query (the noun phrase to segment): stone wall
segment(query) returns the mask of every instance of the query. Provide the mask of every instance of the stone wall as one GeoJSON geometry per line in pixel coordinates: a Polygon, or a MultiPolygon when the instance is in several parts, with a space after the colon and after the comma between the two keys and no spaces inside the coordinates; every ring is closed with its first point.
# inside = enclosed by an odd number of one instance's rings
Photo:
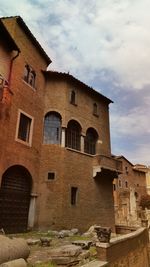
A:
{"type": "Polygon", "coordinates": [[[148,233],[147,229],[143,228],[140,228],[134,232],[114,238],[111,239],[110,243],[106,243],[102,244],[102,243],[97,244],[97,247],[98,257],[100,260],[107,261],[109,267],[142,267],[140,266],[148,267],[150,263],[148,253],[148,241],[149,243],[148,233]]]}

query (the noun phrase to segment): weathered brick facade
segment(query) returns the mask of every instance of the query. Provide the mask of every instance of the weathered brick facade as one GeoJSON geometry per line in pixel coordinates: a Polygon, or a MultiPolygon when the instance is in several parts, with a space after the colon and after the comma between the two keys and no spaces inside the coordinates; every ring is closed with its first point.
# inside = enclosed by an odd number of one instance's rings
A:
{"type": "Polygon", "coordinates": [[[139,207],[141,196],[146,194],[146,172],[137,168],[135,164],[134,166],[131,162],[129,162],[125,157],[122,156],[118,157],[122,162],[122,168],[123,172],[119,175],[118,179],[114,179],[114,202],[115,206],[116,222],[117,224],[132,225],[136,224],[138,223],[139,215],[139,211],[140,207],[139,207]]]}
{"type": "MultiPolygon", "coordinates": [[[[51,61],[20,17],[13,17],[11,18],[3,18],[2,21],[13,39],[19,48],[20,54],[15,47],[17,57],[13,60],[13,66],[11,72],[11,82],[9,86],[12,92],[9,107],[9,117],[6,121],[5,115],[0,121],[1,132],[6,133],[0,135],[1,152],[0,163],[0,179],[1,183],[0,200],[0,211],[1,215],[0,227],[6,228],[8,232],[18,231],[17,226],[19,223],[19,215],[15,214],[11,214],[10,210],[15,211],[16,207],[23,211],[23,218],[27,222],[22,225],[24,231],[27,227],[50,228],[57,229],[78,227],[81,231],[86,229],[93,224],[100,224],[103,226],[109,226],[114,230],[115,223],[114,218],[112,183],[113,179],[121,170],[120,161],[111,157],[109,125],[109,105],[112,101],[86,85],[69,74],[46,71],[47,66],[51,61]],[[46,125],[46,117],[49,124],[49,117],[49,113],[54,121],[51,136],[52,140],[44,142],[46,125]],[[15,193],[23,192],[25,197],[20,194],[16,202],[18,206],[12,206],[7,198],[6,204],[7,215],[3,208],[4,198],[8,196],[7,191],[11,193],[9,197],[15,198],[15,193]],[[93,141],[88,139],[88,146],[85,151],[85,142],[88,130],[93,141]],[[75,94],[75,103],[70,103],[71,93],[75,94]],[[10,218],[14,218],[17,223],[11,226],[11,222],[10,218]],[[73,128],[73,132],[68,130],[72,122],[73,128]],[[60,128],[54,126],[59,122],[60,128]],[[68,133],[70,140],[66,142],[68,133]],[[15,186],[11,183],[11,179],[15,182],[15,186]],[[77,128],[81,130],[77,135],[77,128]],[[57,137],[53,136],[55,130],[57,137]],[[23,203],[25,199],[28,204],[23,203]],[[4,222],[9,226],[5,226],[4,222]]],[[[8,53],[3,43],[0,52],[2,56],[8,53]]],[[[14,48],[12,50],[14,54],[14,48]]]]}

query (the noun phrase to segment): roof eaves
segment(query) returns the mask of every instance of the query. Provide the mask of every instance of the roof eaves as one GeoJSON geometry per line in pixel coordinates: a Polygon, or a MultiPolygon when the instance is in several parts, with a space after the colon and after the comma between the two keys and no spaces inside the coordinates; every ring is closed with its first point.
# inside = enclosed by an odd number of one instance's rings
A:
{"type": "Polygon", "coordinates": [[[68,73],[63,72],[51,71],[43,71],[44,74],[48,77],[52,76],[51,75],[53,76],[57,76],[61,78],[62,76],[62,78],[66,78],[71,81],[74,81],[78,83],[82,86],[88,88],[88,89],[91,93],[95,93],[97,96],[101,97],[106,101],[109,103],[113,103],[113,101],[108,98],[91,87],[87,85],[81,81],[76,78],[72,75],[68,73]]]}
{"type": "Polygon", "coordinates": [[[123,159],[127,161],[130,165],[134,166],[125,156],[121,155],[119,156],[115,156],[115,158],[119,159],[123,159]]]}

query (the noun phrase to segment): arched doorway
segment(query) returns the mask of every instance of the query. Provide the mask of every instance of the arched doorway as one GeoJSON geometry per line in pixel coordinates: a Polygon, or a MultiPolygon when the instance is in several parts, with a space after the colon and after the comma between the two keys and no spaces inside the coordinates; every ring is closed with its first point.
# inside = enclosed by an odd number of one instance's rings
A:
{"type": "Polygon", "coordinates": [[[2,181],[0,189],[0,228],[3,228],[6,233],[15,233],[24,232],[27,230],[28,218],[29,207],[30,201],[30,197],[32,182],[32,178],[30,174],[27,169],[22,166],[18,165],[16,165],[11,167],[6,170],[2,177],[2,181]]]}

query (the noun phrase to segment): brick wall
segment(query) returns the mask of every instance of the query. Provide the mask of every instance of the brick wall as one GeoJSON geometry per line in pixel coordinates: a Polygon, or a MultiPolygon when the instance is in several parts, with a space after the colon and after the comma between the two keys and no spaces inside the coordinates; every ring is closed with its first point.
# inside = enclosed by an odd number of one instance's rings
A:
{"type": "Polygon", "coordinates": [[[14,18],[6,20],[4,18],[3,22],[6,26],[12,35],[21,51],[18,57],[14,60],[13,64],[11,80],[11,89],[13,93],[11,97],[11,105],[9,111],[10,116],[9,119],[9,124],[5,121],[2,125],[3,131],[0,132],[7,132],[7,136],[2,142],[2,144],[5,149],[3,149],[3,156],[1,159],[0,169],[0,173],[3,174],[6,169],[13,165],[18,164],[23,166],[27,168],[31,174],[33,181],[33,190],[35,192],[38,181],[38,174],[40,154],[42,138],[43,126],[43,109],[44,104],[43,100],[44,96],[44,86],[45,82],[44,77],[41,71],[42,69],[46,70],[47,64],[37,50],[34,44],[30,40],[28,36],[24,33],[23,29],[19,26],[14,18]],[[34,119],[33,135],[32,140],[32,145],[31,147],[20,142],[16,141],[16,129],[17,125],[18,113],[19,109],[26,113],[34,119]],[[33,88],[23,80],[24,68],[25,64],[30,64],[36,73],[36,79],[35,88],[33,88]]]}

